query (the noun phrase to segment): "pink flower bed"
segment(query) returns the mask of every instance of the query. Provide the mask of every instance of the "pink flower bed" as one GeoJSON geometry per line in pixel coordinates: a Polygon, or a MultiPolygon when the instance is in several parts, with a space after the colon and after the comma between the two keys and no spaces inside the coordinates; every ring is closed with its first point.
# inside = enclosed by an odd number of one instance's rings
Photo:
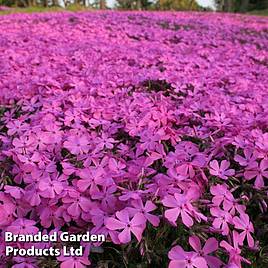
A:
{"type": "MultiPolygon", "coordinates": [[[[169,246],[163,255],[169,268],[182,267],[210,268],[225,267],[250,267],[260,259],[259,251],[267,245],[265,221],[267,221],[268,151],[268,20],[264,18],[195,13],[98,13],[19,14],[0,17],[0,168],[1,190],[0,195],[1,267],[77,267],[96,267],[91,255],[105,248],[105,243],[84,243],[85,255],[77,258],[60,256],[51,260],[51,266],[41,265],[38,257],[5,257],[4,231],[9,231],[15,234],[61,231],[80,233],[105,234],[108,244],[120,248],[128,244],[135,245],[142,259],[151,254],[147,235],[153,230],[169,246]],[[174,233],[181,232],[173,241],[162,232],[165,227],[174,233]]],[[[31,243],[16,242],[11,245],[18,247],[30,247],[31,243]]],[[[50,243],[38,243],[39,248],[49,247],[50,243]]],[[[161,261],[155,261],[154,267],[164,267],[161,261]]]]}
{"type": "Polygon", "coordinates": [[[0,5],[0,11],[8,11],[12,9],[12,8],[5,6],[0,5]]]}

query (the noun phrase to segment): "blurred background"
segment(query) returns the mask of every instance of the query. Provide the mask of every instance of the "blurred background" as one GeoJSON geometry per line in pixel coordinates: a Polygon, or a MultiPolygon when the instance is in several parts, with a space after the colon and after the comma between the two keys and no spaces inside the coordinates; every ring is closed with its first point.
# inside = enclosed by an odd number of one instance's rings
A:
{"type": "Polygon", "coordinates": [[[85,10],[102,9],[135,10],[161,10],[196,11],[210,11],[225,12],[244,13],[248,13],[264,15],[268,15],[268,0],[0,0],[0,13],[10,13],[19,11],[24,12],[47,11],[47,10],[56,11],[65,9],[75,11],[85,10]]]}

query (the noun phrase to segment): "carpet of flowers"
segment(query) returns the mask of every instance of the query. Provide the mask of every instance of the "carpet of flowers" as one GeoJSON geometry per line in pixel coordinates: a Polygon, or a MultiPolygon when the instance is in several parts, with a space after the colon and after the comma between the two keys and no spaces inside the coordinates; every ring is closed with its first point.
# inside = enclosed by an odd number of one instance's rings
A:
{"type": "MultiPolygon", "coordinates": [[[[268,218],[267,214],[268,184],[268,22],[266,18],[223,14],[120,12],[71,13],[19,14],[0,16],[0,176],[1,184],[0,201],[1,257],[0,268],[45,267],[77,268],[90,267],[167,267],[171,268],[268,267],[268,218]],[[83,257],[33,258],[5,257],[4,230],[16,233],[28,233],[62,231],[81,233],[105,234],[108,240],[103,244],[83,244],[86,250],[83,257]]],[[[49,243],[40,243],[38,247],[49,247],[49,243]]],[[[18,247],[31,246],[17,243],[18,247]]]]}

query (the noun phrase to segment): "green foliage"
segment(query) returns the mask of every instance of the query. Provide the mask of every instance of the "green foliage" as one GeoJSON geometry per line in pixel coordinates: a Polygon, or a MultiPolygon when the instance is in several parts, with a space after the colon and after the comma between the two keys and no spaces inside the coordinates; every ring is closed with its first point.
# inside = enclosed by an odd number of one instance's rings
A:
{"type": "Polygon", "coordinates": [[[268,0],[214,0],[217,8],[219,11],[232,12],[243,12],[241,13],[252,11],[253,14],[263,15],[267,15],[268,4],[268,0]]]}
{"type": "Polygon", "coordinates": [[[21,13],[26,13],[45,12],[52,12],[69,11],[75,12],[84,11],[89,11],[93,9],[86,7],[78,5],[71,5],[65,8],[53,6],[51,7],[44,7],[38,6],[34,7],[18,8],[13,8],[7,11],[2,11],[1,10],[0,15],[2,14],[21,13]]]}
{"type": "Polygon", "coordinates": [[[195,0],[159,0],[158,4],[160,9],[163,10],[200,10],[200,7],[195,0]]]}
{"type": "Polygon", "coordinates": [[[139,9],[146,10],[153,9],[155,5],[155,3],[151,0],[117,0],[116,5],[116,6],[118,9],[127,10],[139,9]]]}
{"type": "Polygon", "coordinates": [[[151,9],[158,10],[200,10],[200,7],[195,0],[155,0],[157,1],[151,0],[117,0],[117,8],[125,10],[130,10],[136,9],[147,10],[151,9]]]}
{"type": "Polygon", "coordinates": [[[265,16],[268,16],[268,9],[264,9],[262,10],[256,10],[250,11],[249,15],[250,14],[255,15],[265,16]]]}

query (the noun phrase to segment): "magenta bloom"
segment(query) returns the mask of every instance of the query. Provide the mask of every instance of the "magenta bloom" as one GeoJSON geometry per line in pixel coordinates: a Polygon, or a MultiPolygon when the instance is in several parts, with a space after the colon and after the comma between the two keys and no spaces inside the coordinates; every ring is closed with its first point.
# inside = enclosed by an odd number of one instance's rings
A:
{"type": "Polygon", "coordinates": [[[141,199],[136,199],[138,200],[133,200],[131,203],[133,207],[129,207],[128,210],[132,215],[135,215],[136,213],[140,213],[144,215],[145,219],[149,221],[152,225],[156,227],[158,226],[160,221],[158,217],[150,213],[150,212],[155,210],[156,208],[157,210],[157,206],[155,205],[150,201],[146,201],[145,205],[143,205],[143,203],[141,199]]]}
{"type": "Polygon", "coordinates": [[[268,159],[263,159],[259,165],[256,161],[252,162],[249,166],[248,165],[244,174],[246,180],[251,180],[255,178],[256,178],[254,183],[255,187],[259,189],[263,187],[264,185],[264,178],[268,179],[268,159]]]}
{"type": "Polygon", "coordinates": [[[38,268],[37,261],[35,258],[27,257],[14,257],[14,261],[17,263],[13,265],[12,268],[38,268]]]}
{"type": "Polygon", "coordinates": [[[231,245],[225,241],[221,241],[220,244],[221,248],[222,247],[228,252],[229,256],[229,265],[236,265],[237,267],[241,267],[241,263],[242,261],[248,264],[250,264],[250,262],[246,259],[241,256],[241,250],[239,247],[239,246],[241,243],[241,238],[237,232],[235,231],[233,231],[232,236],[232,241],[233,245],[231,245]]]}
{"type": "Polygon", "coordinates": [[[73,256],[67,257],[61,256],[57,258],[57,259],[62,262],[60,266],[60,268],[84,268],[88,267],[91,263],[86,256],[78,257],[73,256]]]}
{"type": "Polygon", "coordinates": [[[219,184],[211,186],[210,191],[213,196],[212,201],[215,204],[213,205],[220,206],[222,203],[224,207],[225,208],[229,208],[231,207],[234,200],[234,198],[232,194],[228,189],[227,185],[226,184],[220,185],[222,184],[219,184]]]}
{"type": "Polygon", "coordinates": [[[36,222],[35,221],[22,218],[18,218],[20,219],[15,220],[7,229],[8,232],[12,232],[14,234],[35,234],[40,230],[36,227],[35,226],[36,222]]]}
{"type": "MultiPolygon", "coordinates": [[[[253,247],[254,245],[254,241],[252,235],[251,235],[254,231],[253,224],[250,222],[249,217],[247,214],[242,213],[241,215],[240,213],[240,217],[237,216],[233,218],[233,224],[234,224],[236,229],[241,230],[242,230],[242,233],[240,233],[240,236],[242,243],[246,237],[249,247],[253,247]]],[[[244,243],[240,244],[243,245],[243,244],[244,243]]]]}
{"type": "Polygon", "coordinates": [[[208,268],[207,262],[204,258],[199,256],[198,253],[192,252],[186,252],[179,246],[175,246],[169,251],[168,256],[171,261],[170,262],[168,268],[208,268]]]}
{"type": "Polygon", "coordinates": [[[55,198],[55,196],[60,194],[63,190],[64,189],[63,185],[60,181],[52,180],[49,178],[45,178],[47,179],[42,179],[39,183],[39,189],[43,192],[40,192],[40,195],[49,198],[55,198]]]}
{"type": "Polygon", "coordinates": [[[63,202],[68,205],[67,211],[71,216],[76,217],[80,216],[82,212],[89,212],[92,207],[93,207],[92,202],[89,198],[83,196],[78,192],[74,191],[70,191],[69,194],[70,195],[63,198],[63,202]]]}
{"type": "Polygon", "coordinates": [[[234,169],[228,169],[230,165],[230,163],[226,160],[221,161],[220,166],[219,163],[215,160],[214,160],[210,162],[210,169],[209,169],[211,174],[220,178],[224,180],[225,180],[229,179],[227,178],[234,175],[235,173],[234,169]]]}
{"type": "Polygon", "coordinates": [[[234,158],[234,160],[238,162],[241,166],[247,166],[249,165],[256,160],[256,156],[253,150],[249,149],[244,149],[244,153],[245,157],[239,156],[241,155],[236,155],[234,158]]]}
{"type": "Polygon", "coordinates": [[[214,238],[209,238],[206,242],[203,248],[202,249],[201,243],[199,237],[195,236],[193,236],[189,238],[189,242],[191,246],[199,255],[205,259],[207,263],[210,268],[220,268],[222,264],[222,262],[216,257],[209,255],[210,254],[218,249],[218,241],[214,238]]]}
{"type": "Polygon", "coordinates": [[[72,154],[78,155],[80,154],[87,153],[89,150],[89,143],[88,139],[84,136],[78,137],[80,136],[72,136],[68,137],[67,141],[64,142],[64,147],[69,150],[72,154]]]}
{"type": "Polygon", "coordinates": [[[145,228],[145,223],[146,221],[143,215],[140,213],[135,214],[133,218],[131,220],[128,211],[127,210],[124,210],[116,212],[116,215],[117,219],[112,217],[106,219],[105,226],[110,230],[121,230],[121,231],[118,236],[120,242],[122,243],[126,243],[130,242],[131,238],[131,233],[133,233],[135,237],[136,237],[139,242],[142,238],[142,234],[145,228]]]}
{"type": "Polygon", "coordinates": [[[189,227],[193,225],[193,220],[191,216],[191,212],[193,208],[191,204],[185,195],[175,193],[174,196],[169,195],[165,197],[164,198],[162,202],[164,206],[172,208],[165,211],[165,216],[172,224],[176,225],[176,221],[180,215],[182,219],[182,221],[187,227],[189,227]]]}
{"type": "Polygon", "coordinates": [[[229,232],[229,224],[233,223],[232,222],[232,215],[227,211],[221,210],[221,209],[217,207],[214,207],[210,209],[211,215],[213,215],[215,217],[212,224],[214,228],[219,229],[221,230],[223,235],[227,235],[229,232]]]}

